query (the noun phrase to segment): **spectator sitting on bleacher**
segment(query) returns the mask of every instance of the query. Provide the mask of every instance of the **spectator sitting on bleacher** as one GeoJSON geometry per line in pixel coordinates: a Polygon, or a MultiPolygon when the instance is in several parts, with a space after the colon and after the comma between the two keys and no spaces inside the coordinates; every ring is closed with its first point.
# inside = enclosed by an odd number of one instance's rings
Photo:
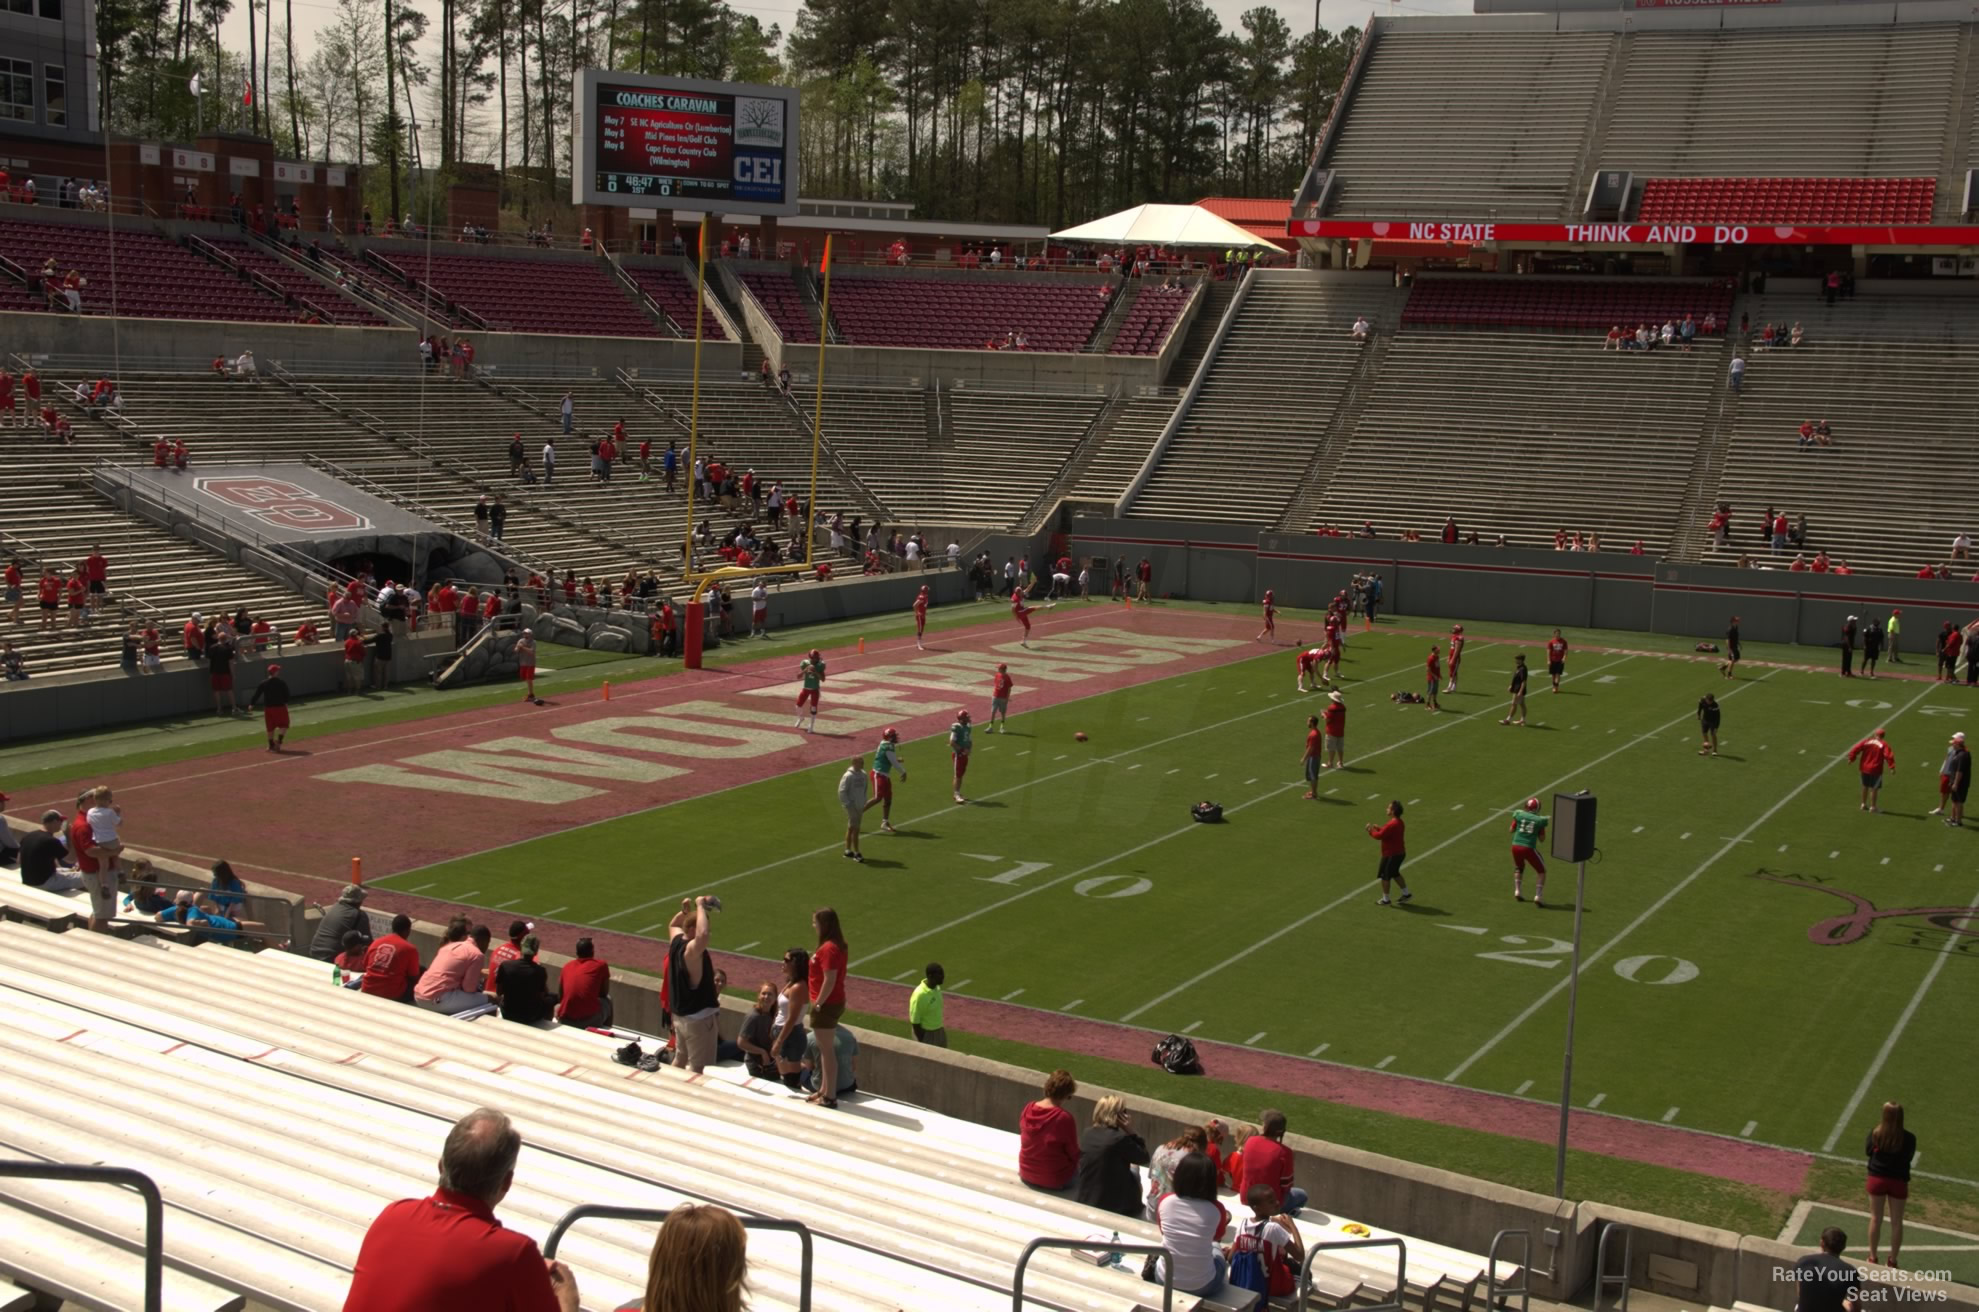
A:
{"type": "Polygon", "coordinates": [[[1776,345],[1781,335],[1779,331],[1774,324],[1768,322],[1763,327],[1761,335],[1761,347],[1772,347],[1776,345]]]}
{"type": "Polygon", "coordinates": [[[194,890],[182,889],[177,892],[174,902],[157,913],[155,918],[159,923],[174,924],[197,931],[202,938],[221,943],[233,943],[239,940],[243,925],[234,919],[200,907],[194,890]]]}
{"type": "Polygon", "coordinates": [[[25,669],[23,656],[9,640],[0,644],[0,676],[4,676],[5,681],[25,681],[30,677],[25,669]]]}
{"type": "Polygon", "coordinates": [[[1666,319],[1660,331],[1658,340],[1660,345],[1666,349],[1674,346],[1676,338],[1676,326],[1673,321],[1666,319]]]}
{"type": "Polygon", "coordinates": [[[414,1003],[423,1008],[452,1015],[488,1006],[488,997],[482,987],[486,952],[490,936],[487,926],[477,926],[470,931],[468,917],[456,914],[448,921],[442,946],[437,949],[431,966],[423,973],[414,989],[414,1003]]]}
{"type": "Polygon", "coordinates": [[[1171,1192],[1171,1182],[1175,1168],[1185,1156],[1192,1152],[1205,1152],[1208,1144],[1206,1129],[1199,1124],[1185,1127],[1173,1138],[1151,1152],[1147,1175],[1146,1202],[1148,1219],[1157,1219],[1157,1205],[1162,1196],[1171,1192]]]}
{"type": "Polygon", "coordinates": [[[401,913],[392,918],[389,934],[373,941],[367,950],[361,991],[409,1004],[413,1001],[414,985],[422,972],[418,948],[409,941],[412,923],[408,915],[401,913]]]}
{"type": "Polygon", "coordinates": [[[1077,1092],[1076,1080],[1062,1068],[1051,1073],[1044,1082],[1043,1097],[1026,1105],[1020,1117],[1019,1178],[1027,1187],[1043,1192],[1067,1194],[1077,1178],[1081,1157],[1079,1137],[1073,1117],[1063,1104],[1077,1092]]]}
{"type": "Polygon", "coordinates": [[[556,998],[547,988],[547,972],[537,959],[541,942],[533,933],[522,938],[519,958],[503,962],[496,973],[494,991],[502,1019],[527,1024],[537,1024],[549,1018],[556,998]]]}
{"type": "Polygon", "coordinates": [[[372,939],[369,918],[362,908],[367,892],[363,885],[354,883],[345,886],[337,902],[325,908],[309,950],[309,955],[320,961],[332,961],[340,950],[347,947],[346,934],[357,933],[363,946],[368,949],[372,939]]]}
{"type": "Polygon", "coordinates": [[[1794,348],[1802,345],[1804,338],[1804,330],[1802,324],[1797,321],[1793,324],[1787,344],[1794,348]]]}
{"type": "Polygon", "coordinates": [[[504,1228],[493,1213],[512,1186],[522,1139],[507,1117],[498,1111],[481,1107],[461,1118],[450,1130],[442,1154],[437,1188],[429,1198],[400,1200],[387,1206],[369,1226],[356,1260],[344,1307],[347,1312],[446,1312],[453,1309],[511,1308],[531,1312],[576,1312],[580,1305],[576,1278],[561,1262],[545,1261],[532,1238],[504,1228]]]}
{"type": "Polygon", "coordinates": [[[1715,312],[1708,310],[1702,325],[1702,332],[1707,336],[1716,335],[1720,330],[1715,312]]]}
{"type": "Polygon", "coordinates": [[[618,1312],[743,1312],[747,1276],[746,1231],[736,1217],[719,1206],[686,1203],[670,1211],[656,1237],[650,1257],[644,1297],[621,1305],[618,1312]]]}
{"type": "Polygon", "coordinates": [[[1258,1133],[1245,1143],[1243,1158],[1243,1178],[1239,1191],[1240,1196],[1247,1196],[1251,1186],[1262,1184],[1271,1187],[1284,1214],[1296,1217],[1308,1201],[1307,1191],[1294,1186],[1294,1158],[1282,1142],[1287,1123],[1283,1112],[1267,1108],[1260,1116],[1258,1133]]]}
{"type": "MultiPolygon", "coordinates": [[[[781,1080],[773,1046],[777,1030],[776,1018],[778,991],[774,983],[767,980],[760,983],[752,1011],[744,1018],[733,1046],[751,1077],[769,1080],[781,1080]]],[[[716,985],[719,990],[725,979],[725,974],[716,971],[716,985]]],[[[724,1041],[718,1045],[718,1057],[731,1046],[724,1041]]]]}
{"type": "Polygon", "coordinates": [[[1081,1136],[1076,1197],[1081,1203],[1126,1216],[1138,1218],[1144,1213],[1136,1167],[1148,1165],[1150,1155],[1143,1139],[1131,1130],[1131,1115],[1120,1095],[1108,1095],[1095,1103],[1091,1123],[1081,1136]]]}
{"type": "Polygon", "coordinates": [[[68,893],[85,887],[83,875],[66,862],[67,849],[61,838],[64,816],[59,810],[51,809],[43,813],[40,827],[25,834],[19,845],[19,864],[21,883],[52,893],[68,893]]]}
{"type": "Polygon", "coordinates": [[[1163,1194],[1151,1212],[1161,1233],[1165,1253],[1157,1259],[1147,1278],[1156,1283],[1171,1275],[1175,1291],[1193,1296],[1210,1296],[1222,1289],[1228,1267],[1219,1244],[1229,1226],[1229,1213],[1216,1199],[1216,1169],[1206,1154],[1193,1150],[1180,1159],[1175,1169],[1173,1190],[1163,1194]]]}
{"type": "Polygon", "coordinates": [[[1697,326],[1695,320],[1687,312],[1677,329],[1684,349],[1690,349],[1697,334],[1697,326]]]}
{"type": "Polygon", "coordinates": [[[236,377],[251,377],[256,375],[258,371],[251,349],[244,349],[234,361],[233,372],[236,377]]]}

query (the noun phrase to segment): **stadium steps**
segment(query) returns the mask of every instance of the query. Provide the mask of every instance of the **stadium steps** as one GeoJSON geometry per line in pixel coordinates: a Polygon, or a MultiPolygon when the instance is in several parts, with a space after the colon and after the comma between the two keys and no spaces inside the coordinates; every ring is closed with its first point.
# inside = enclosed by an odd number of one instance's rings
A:
{"type": "Polygon", "coordinates": [[[1131,313],[1133,304],[1138,301],[1149,280],[1145,278],[1124,279],[1121,287],[1113,296],[1107,311],[1082,350],[1086,353],[1108,354],[1131,313]]]}
{"type": "Polygon", "coordinates": [[[337,285],[334,279],[286,244],[249,231],[242,236],[253,248],[282,264],[295,274],[315,284],[314,293],[319,300],[339,311],[347,309],[367,311],[385,320],[384,324],[367,326],[419,326],[418,321],[407,314],[402,306],[384,301],[373,303],[337,285]]]}
{"type": "Polygon", "coordinates": [[[1176,388],[1185,388],[1193,378],[1198,367],[1212,344],[1218,327],[1237,291],[1239,283],[1235,278],[1205,282],[1205,303],[1185,334],[1183,341],[1171,363],[1165,383],[1176,388]]]}
{"type": "Polygon", "coordinates": [[[1971,112],[1953,115],[1948,125],[1945,147],[1935,174],[1938,180],[1934,218],[1939,223],[1960,223],[1965,171],[1972,156],[1975,118],[1979,118],[1979,103],[1975,103],[1975,90],[1973,82],[1975,41],[1979,41],[1979,31],[1972,23],[1959,24],[1956,40],[1957,46],[1950,81],[1953,106],[1971,106],[1971,112]]]}
{"type": "MultiPolygon", "coordinates": [[[[1588,120],[1575,168],[1576,189],[1569,194],[1567,208],[1563,216],[1569,223],[1586,217],[1584,206],[1593,178],[1604,166],[1599,153],[1602,148],[1605,129],[1614,112],[1621,85],[1621,73],[1624,66],[1630,33],[1625,30],[1611,45],[1601,77],[1594,112],[1588,120]]],[[[1624,196],[1624,214],[1628,199],[1624,196]]]]}
{"type": "Polygon", "coordinates": [[[1110,506],[1117,504],[1145,462],[1180,401],[1179,391],[1164,387],[1125,399],[1105,426],[1094,434],[1083,460],[1083,466],[1072,473],[1067,495],[1082,501],[1100,502],[1110,506]]]}
{"type": "MultiPolygon", "coordinates": [[[[334,1266],[347,1265],[363,1227],[383,1201],[430,1190],[432,1153],[450,1121],[478,1103],[500,1105],[514,1117],[527,1145],[502,1216],[518,1230],[538,1235],[574,1201],[669,1203],[687,1193],[770,1214],[801,1215],[820,1233],[817,1307],[830,1312],[937,1306],[973,1312],[1008,1306],[1008,1276],[1021,1245],[1038,1233],[1088,1234],[1101,1223],[1083,1207],[1030,1193],[1010,1176],[1007,1150],[992,1168],[931,1142],[924,1115],[901,1117],[856,1101],[828,1117],[775,1090],[738,1088],[716,1078],[693,1082],[670,1070],[629,1078],[600,1043],[491,1020],[470,1025],[328,986],[315,964],[245,958],[232,951],[166,948],[168,965],[133,971],[132,945],[103,941],[80,945],[20,926],[0,926],[8,952],[0,983],[21,1000],[22,1032],[0,1037],[0,1048],[19,1058],[0,1079],[10,1103],[40,1097],[38,1075],[57,1086],[142,1073],[148,1091],[174,1109],[229,1105],[229,1137],[246,1147],[237,1173],[226,1158],[183,1158],[165,1135],[115,1147],[115,1156],[159,1173],[174,1213],[218,1223],[257,1193],[275,1194],[265,1222],[291,1250],[334,1266]],[[836,1183],[829,1203],[775,1172],[737,1184],[735,1151],[828,1171],[836,1183]],[[349,1136],[351,1124],[364,1125],[365,1172],[351,1180],[339,1154],[294,1154],[294,1143],[328,1144],[349,1136]],[[258,1166],[263,1151],[298,1163],[277,1184],[258,1166]],[[656,1112],[670,1133],[652,1135],[656,1112]],[[80,1025],[88,1035],[58,1043],[80,1025]]],[[[594,1306],[615,1306],[643,1272],[650,1227],[593,1223],[574,1232],[565,1252],[594,1306]]],[[[1056,1307],[1129,1312],[1147,1290],[1136,1277],[1052,1254],[1039,1256],[1027,1289],[1056,1307]]],[[[791,1254],[768,1243],[751,1264],[759,1299],[778,1308],[792,1303],[791,1254]]],[[[51,1109],[47,1118],[88,1134],[94,1109],[51,1109]]],[[[321,1306],[337,1285],[324,1281],[315,1303],[270,1301],[271,1306],[321,1306]]],[[[1153,1227],[1120,1219],[1117,1229],[1142,1237],[1153,1227]]]]}
{"type": "MultiPolygon", "coordinates": [[[[1941,344],[1979,344],[1979,296],[1951,291],[1935,295],[1884,295],[1876,282],[1858,281],[1855,298],[1839,300],[1831,307],[1809,280],[1773,280],[1764,294],[1745,297],[1752,328],[1751,343],[1758,343],[1765,323],[1802,324],[1810,343],[1838,340],[1898,340],[1941,344]]],[[[1758,358],[1749,352],[1749,365],[1758,358]]]]}
{"type": "Polygon", "coordinates": [[[1626,551],[1636,539],[1654,556],[1671,541],[1716,370],[1725,368],[1724,348],[1716,343],[1643,355],[1603,350],[1599,334],[1411,328],[1398,333],[1321,502],[1323,518],[1344,526],[1372,522],[1385,538],[1413,528],[1432,541],[1448,515],[1489,543],[1501,533],[1520,545],[1550,544],[1556,529],[1598,533],[1612,550],[1626,551]]]}
{"type": "Polygon", "coordinates": [[[1386,356],[1392,334],[1375,334],[1362,356],[1361,365],[1313,457],[1299,479],[1294,497],[1277,527],[1281,531],[1302,533],[1320,527],[1317,511],[1333,472],[1345,450],[1386,356]]]}
{"type": "MultiPolygon", "coordinates": [[[[1711,499],[1734,507],[1731,545],[1701,553],[1706,563],[1731,564],[1747,554],[1761,567],[1787,570],[1794,553],[1773,556],[1755,532],[1760,513],[1768,505],[1809,520],[1807,558],[1824,549],[1860,574],[1914,575],[1920,566],[1947,562],[1951,540],[1961,531],[1979,537],[1979,515],[1968,492],[1979,483],[1979,457],[1971,442],[1968,417],[1979,407],[1979,343],[1810,338],[1799,348],[1750,351],[1744,387],[1727,440],[1726,466],[1711,499]],[[1832,447],[1799,450],[1796,429],[1804,419],[1830,419],[1836,436],[1832,447]]],[[[1979,565],[1954,563],[1954,577],[1963,583],[1979,565]]]]}
{"type": "MultiPolygon", "coordinates": [[[[1740,395],[1729,384],[1729,354],[1726,356],[1727,369],[1719,371],[1707,403],[1707,419],[1700,432],[1691,472],[1684,491],[1678,530],[1666,558],[1683,564],[1700,561],[1709,541],[1708,526],[1716,507],[1715,491],[1720,484],[1728,450],[1727,439],[1735,421],[1740,395]]],[[[1736,302],[1731,310],[1734,319],[1742,308],[1736,302]]]]}
{"type": "Polygon", "coordinates": [[[1131,404],[1134,397],[1116,390],[1108,399],[1083,436],[1068,455],[1062,468],[1026,514],[1016,522],[1013,530],[1022,535],[1035,534],[1051,521],[1063,500],[1085,475],[1098,451],[1105,446],[1114,427],[1131,404]]]}
{"type": "Polygon", "coordinates": [[[1180,425],[1127,512],[1135,518],[1195,519],[1264,525],[1280,522],[1297,488],[1292,479],[1310,464],[1370,345],[1349,331],[1357,316],[1366,315],[1379,333],[1395,331],[1402,301],[1387,275],[1319,274],[1309,271],[1251,271],[1249,290],[1180,425]]]}

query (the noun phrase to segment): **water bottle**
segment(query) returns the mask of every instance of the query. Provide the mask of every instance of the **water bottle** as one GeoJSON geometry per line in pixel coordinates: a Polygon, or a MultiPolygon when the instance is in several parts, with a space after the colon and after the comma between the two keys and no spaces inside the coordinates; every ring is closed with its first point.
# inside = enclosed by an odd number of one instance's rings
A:
{"type": "MultiPolygon", "coordinates": [[[[1123,1254],[1114,1248],[1109,1250],[1106,1258],[1102,1265],[1112,1267],[1120,1267],[1123,1263],[1123,1254]]],[[[1110,1244],[1117,1245],[1120,1241],[1120,1233],[1116,1230],[1111,1233],[1110,1244]]]]}
{"type": "Polygon", "coordinates": [[[344,983],[344,973],[340,964],[333,964],[333,982],[336,988],[342,988],[344,983]]]}

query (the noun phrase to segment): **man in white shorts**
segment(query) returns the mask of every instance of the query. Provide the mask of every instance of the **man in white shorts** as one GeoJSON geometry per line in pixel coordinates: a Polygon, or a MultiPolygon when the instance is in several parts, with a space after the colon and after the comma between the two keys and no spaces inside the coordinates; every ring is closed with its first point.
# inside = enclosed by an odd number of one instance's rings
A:
{"type": "Polygon", "coordinates": [[[863,863],[863,855],[860,849],[860,833],[869,795],[869,779],[863,757],[854,757],[838,784],[838,799],[847,818],[844,857],[863,863]]]}
{"type": "Polygon", "coordinates": [[[752,588],[751,595],[752,621],[751,636],[768,639],[768,593],[764,581],[759,577],[752,588]]]}

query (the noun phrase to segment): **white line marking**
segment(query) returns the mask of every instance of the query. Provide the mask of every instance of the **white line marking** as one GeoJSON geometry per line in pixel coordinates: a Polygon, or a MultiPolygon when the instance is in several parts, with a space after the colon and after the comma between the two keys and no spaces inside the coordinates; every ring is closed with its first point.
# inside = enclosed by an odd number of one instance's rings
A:
{"type": "Polygon", "coordinates": [[[1532,1079],[1527,1079],[1520,1084],[1514,1091],[1514,1096],[1522,1096],[1533,1086],[1534,1082],[1532,1079]]]}
{"type": "Polygon", "coordinates": [[[1483,927],[1446,925],[1439,925],[1439,927],[1449,930],[1475,935],[1485,935],[1490,931],[1483,927]]]}
{"type": "Polygon", "coordinates": [[[1255,785],[1259,780],[1255,777],[1246,781],[1245,782],[1245,786],[1255,785]]]}
{"type": "Polygon", "coordinates": [[[1576,730],[1580,727],[1578,724],[1570,726],[1570,731],[1576,730]]]}
{"type": "Polygon", "coordinates": [[[953,985],[947,986],[947,991],[959,993],[972,982],[972,978],[966,978],[961,981],[953,985]]]}
{"type": "Polygon", "coordinates": [[[1839,850],[1832,850],[1829,855],[1829,859],[1832,860],[1839,858],[1839,850]]]}
{"type": "Polygon", "coordinates": [[[1025,749],[1016,754],[1019,758],[1031,754],[1031,749],[1025,749]]]}
{"type": "Polygon", "coordinates": [[[523,899],[519,898],[515,898],[508,901],[496,904],[495,909],[499,910],[504,909],[508,909],[518,904],[523,899]]]}
{"type": "Polygon", "coordinates": [[[1330,1042],[1324,1042],[1309,1051],[1308,1057],[1316,1057],[1326,1051],[1330,1046],[1330,1042]]]}
{"type": "Polygon", "coordinates": [[[1054,761],[1060,761],[1068,759],[1068,754],[1060,754],[1054,757],[1054,761]]]}
{"type": "Polygon", "coordinates": [[[430,882],[411,889],[407,891],[414,893],[419,893],[436,886],[430,882]]]}
{"type": "Polygon", "coordinates": [[[1418,805],[1422,799],[1418,798],[1410,799],[1410,801],[1406,804],[1411,807],[1418,805]]]}
{"type": "Polygon", "coordinates": [[[1882,858],[1880,864],[1883,865],[1889,865],[1891,861],[1891,857],[1887,857],[1882,858]]]}
{"type": "Polygon", "coordinates": [[[1245,1046],[1253,1046],[1266,1035],[1266,1031],[1260,1031],[1255,1034],[1245,1041],[1245,1046]]]}
{"type": "Polygon", "coordinates": [[[999,855],[985,854],[965,853],[961,855],[969,859],[974,859],[990,863],[998,862],[1003,858],[999,855]]]}
{"type": "Polygon", "coordinates": [[[896,981],[904,980],[916,973],[915,968],[910,968],[898,973],[892,978],[896,981]]]}
{"type": "Polygon", "coordinates": [[[1010,1001],[1021,995],[1026,991],[1024,987],[1020,987],[1003,996],[1002,1001],[1010,1001]]]}
{"type": "Polygon", "coordinates": [[[1338,787],[1327,789],[1325,795],[1330,796],[1338,792],[1338,787]]]}
{"type": "Polygon", "coordinates": [[[1396,1059],[1395,1055],[1391,1054],[1377,1063],[1375,1069],[1385,1069],[1396,1059]]]}
{"type": "Polygon", "coordinates": [[[479,890],[473,890],[466,893],[457,895],[453,900],[457,902],[465,902],[479,895],[479,890]]]}
{"type": "Polygon", "coordinates": [[[1687,831],[1680,835],[1680,841],[1686,841],[1691,837],[1691,833],[1687,831]]]}
{"type": "Polygon", "coordinates": [[[1167,774],[1172,775],[1180,772],[1180,767],[1175,767],[1166,772],[1167,774]]]}
{"type": "Polygon", "coordinates": [[[1788,849],[1788,844],[1783,843],[1779,847],[1778,851],[1781,853],[1785,853],[1788,849]]]}
{"type": "Polygon", "coordinates": [[[1750,1138],[1755,1131],[1758,1125],[1757,1120],[1749,1120],[1740,1133],[1742,1138],[1750,1138]]]}
{"type": "MultiPolygon", "coordinates": [[[[1708,856],[1686,877],[1671,887],[1613,936],[1584,958],[1581,969],[1585,972],[1634,931],[1646,923],[1734,848],[1735,844],[1727,843],[1708,856]]],[[[1486,1043],[1444,1078],[1452,1083],[1569,986],[1572,978],[1571,971],[1567,977],[1557,981],[1486,1043]]],[[[1759,829],[1826,774],[1836,762],[1830,760],[1825,762],[1797,786],[1776,801],[1749,824],[1740,836],[1747,836],[1759,829]]],[[[1929,696],[1933,689],[1927,688],[1887,719],[1898,719],[1929,696]]],[[[1773,671],[1727,694],[1729,698],[1769,678],[1773,671]]]]}
{"type": "Polygon", "coordinates": [[[1134,763],[1128,767],[1129,771],[1141,768],[1143,763],[1134,763]]]}
{"type": "Polygon", "coordinates": [[[1638,825],[1632,831],[1633,834],[1639,834],[1644,831],[1644,826],[1638,825]]]}
{"type": "Polygon", "coordinates": [[[1137,722],[1141,721],[1145,721],[1151,718],[1150,716],[1144,715],[1137,718],[1137,722]]]}
{"type": "Polygon", "coordinates": [[[1934,867],[1934,873],[1942,873],[1944,869],[1943,864],[1939,864],[1934,867]]]}
{"type": "Polygon", "coordinates": [[[664,927],[671,922],[665,921],[661,921],[644,927],[634,932],[639,935],[646,935],[659,928],[664,927]]]}
{"type": "Polygon", "coordinates": [[[1061,1012],[1069,1012],[1074,1010],[1083,1004],[1084,999],[1080,998],[1070,1002],[1061,1007],[1061,1012]]]}
{"type": "Polygon", "coordinates": [[[1680,1109],[1679,1107],[1673,1106],[1666,1111],[1661,1120],[1666,1124],[1674,1121],[1680,1109]]]}
{"type": "Polygon", "coordinates": [[[1368,800],[1372,800],[1380,796],[1380,792],[1373,792],[1368,795],[1368,800]]]}
{"type": "Polygon", "coordinates": [[[1201,1026],[1202,1022],[1199,1020],[1192,1022],[1181,1030],[1180,1033],[1185,1034],[1190,1034],[1194,1032],[1201,1026]]]}
{"type": "MultiPolygon", "coordinates": [[[[1842,1134],[1848,1129],[1903,1033],[1959,942],[1957,937],[1948,935],[1910,1000],[1887,1035],[1877,1054],[1823,1145],[1823,1152],[1833,1151],[1842,1134]]],[[[1973,901],[1967,905],[1979,904],[1979,893],[1975,893],[1973,901]]]]}
{"type": "Polygon", "coordinates": [[[559,906],[557,908],[541,913],[541,917],[545,919],[551,918],[564,911],[568,910],[568,906],[559,906]]]}
{"type": "Polygon", "coordinates": [[[1464,803],[1461,802],[1454,805],[1451,809],[1453,812],[1463,809],[1464,803]]]}
{"type": "Polygon", "coordinates": [[[1212,772],[1204,777],[1206,781],[1218,777],[1218,772],[1212,772]]]}
{"type": "Polygon", "coordinates": [[[1591,1110],[1599,1107],[1606,1097],[1605,1092],[1597,1094],[1586,1104],[1587,1108],[1591,1110]]]}
{"type": "Polygon", "coordinates": [[[760,940],[753,940],[745,944],[740,945],[731,951],[738,954],[746,952],[759,944],[760,940]]]}

